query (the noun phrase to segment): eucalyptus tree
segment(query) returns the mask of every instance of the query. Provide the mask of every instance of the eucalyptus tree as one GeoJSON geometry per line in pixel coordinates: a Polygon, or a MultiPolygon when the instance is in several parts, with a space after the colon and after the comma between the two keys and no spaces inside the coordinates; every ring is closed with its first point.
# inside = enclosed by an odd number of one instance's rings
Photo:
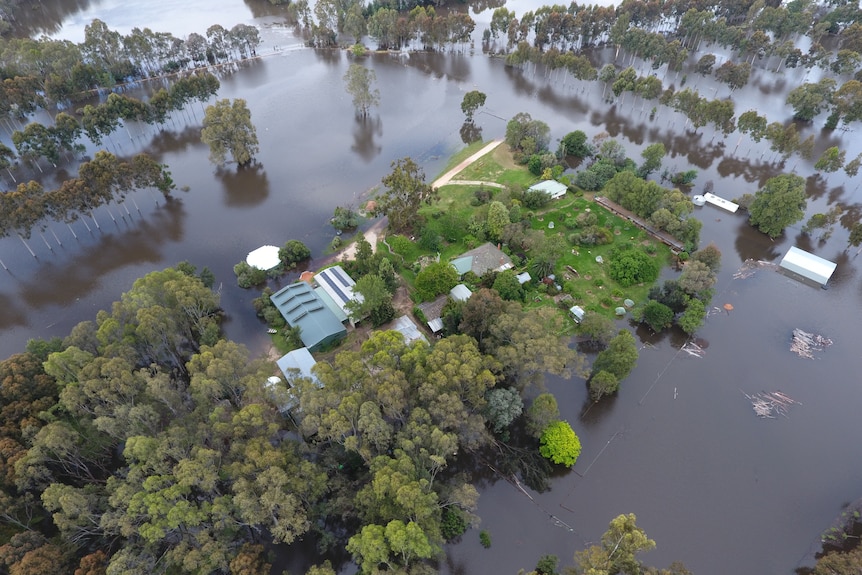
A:
{"type": "Polygon", "coordinates": [[[261,42],[259,31],[256,27],[240,23],[232,27],[229,32],[229,38],[232,46],[239,51],[239,53],[246,57],[256,54],[256,50],[261,42]]]}
{"type": "Polygon", "coordinates": [[[259,144],[255,128],[251,120],[251,113],[243,99],[235,99],[231,102],[227,99],[222,99],[206,108],[201,135],[201,140],[210,147],[210,159],[219,165],[224,164],[228,153],[239,166],[247,165],[254,160],[254,156],[259,150],[259,144]]]}
{"type": "Polygon", "coordinates": [[[349,67],[343,78],[346,90],[352,97],[354,107],[357,114],[362,117],[367,117],[371,108],[379,104],[380,98],[379,90],[375,87],[376,79],[376,73],[372,70],[356,63],[352,63],[349,67]]]}
{"type": "Polygon", "coordinates": [[[826,77],[815,83],[805,83],[795,88],[788,93],[786,101],[794,110],[794,118],[803,121],[810,121],[819,114],[831,106],[837,82],[833,79],[826,77]]]}
{"type": "Polygon", "coordinates": [[[88,104],[78,111],[81,116],[81,121],[84,132],[93,143],[100,145],[105,135],[110,138],[110,134],[119,127],[119,118],[111,107],[103,105],[95,105],[88,104]]]}
{"type": "Polygon", "coordinates": [[[73,116],[64,112],[60,112],[55,116],[54,125],[51,129],[58,145],[60,149],[68,151],[81,153],[86,148],[81,144],[76,142],[81,135],[83,130],[79,121],[73,116]]]}
{"type": "Polygon", "coordinates": [[[740,133],[740,137],[735,145],[734,152],[738,149],[744,134],[748,134],[754,142],[759,142],[765,136],[767,125],[767,118],[759,115],[756,110],[749,110],[739,115],[737,122],[737,127],[740,133]]]}
{"type": "Polygon", "coordinates": [[[15,156],[14,152],[7,146],[0,141],[0,168],[5,169],[13,182],[17,183],[17,181],[10,169],[15,156]]]}
{"type": "Polygon", "coordinates": [[[23,159],[33,162],[41,173],[42,171],[38,159],[44,156],[55,168],[59,158],[59,149],[55,137],[51,130],[39,123],[34,122],[27,125],[23,131],[15,131],[12,135],[12,139],[19,156],[23,159]]]}

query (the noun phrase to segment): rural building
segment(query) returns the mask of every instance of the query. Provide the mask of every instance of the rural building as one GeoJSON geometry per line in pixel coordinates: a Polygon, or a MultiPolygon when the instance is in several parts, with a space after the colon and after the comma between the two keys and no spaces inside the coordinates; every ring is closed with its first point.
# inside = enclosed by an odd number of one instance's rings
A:
{"type": "Polygon", "coordinates": [[[340,339],[346,335],[346,329],[334,312],[327,307],[311,287],[305,282],[299,282],[288,285],[270,296],[271,301],[277,308],[290,327],[300,327],[303,344],[311,351],[315,351],[340,339]]]}
{"type": "Polygon", "coordinates": [[[319,383],[317,379],[312,373],[312,369],[316,362],[306,346],[287,353],[275,362],[284,375],[286,381],[289,383],[296,377],[303,377],[311,379],[316,383],[319,383]]]}
{"type": "Polygon", "coordinates": [[[780,268],[794,273],[825,286],[837,266],[837,264],[808,252],[795,247],[791,247],[780,263],[780,268]]]}
{"type": "Polygon", "coordinates": [[[461,277],[470,270],[477,276],[481,276],[489,271],[504,271],[513,267],[511,259],[497,247],[490,243],[486,243],[461,255],[450,262],[461,277]]]}
{"type": "Polygon", "coordinates": [[[406,343],[411,343],[416,340],[421,340],[428,343],[427,339],[413,320],[408,316],[404,315],[395,319],[392,325],[391,329],[402,334],[406,343]]]}
{"type": "Polygon", "coordinates": [[[472,294],[470,290],[466,285],[462,284],[458,284],[450,290],[449,296],[454,300],[462,302],[468,300],[472,294]]]}
{"type": "Polygon", "coordinates": [[[567,186],[554,180],[546,180],[533,185],[529,189],[529,191],[540,191],[549,195],[553,199],[557,199],[564,196],[567,191],[567,186]]]}
{"type": "Polygon", "coordinates": [[[327,295],[317,294],[327,304],[326,295],[338,308],[342,314],[336,313],[337,316],[343,315],[345,319],[350,315],[344,306],[349,302],[355,299],[362,302],[362,294],[354,294],[353,289],[355,282],[339,265],[321,270],[313,277],[321,290],[327,295]]]}

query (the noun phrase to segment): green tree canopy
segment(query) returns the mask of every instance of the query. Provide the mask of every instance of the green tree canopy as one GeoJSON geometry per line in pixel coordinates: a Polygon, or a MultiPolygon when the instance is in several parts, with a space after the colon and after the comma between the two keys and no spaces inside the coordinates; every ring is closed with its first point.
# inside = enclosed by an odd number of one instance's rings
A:
{"type": "Polygon", "coordinates": [[[578,437],[567,421],[555,421],[549,425],[543,432],[540,438],[540,446],[539,450],[542,456],[550,460],[556,464],[561,464],[571,468],[576,462],[581,451],[581,445],[578,437]]]}
{"type": "Polygon", "coordinates": [[[227,99],[222,99],[206,108],[201,133],[201,140],[210,147],[210,160],[219,165],[224,164],[228,153],[239,166],[244,166],[252,162],[255,154],[259,151],[259,143],[254,126],[251,121],[251,113],[244,99],[236,99],[232,102],[227,99]]]}
{"type": "Polygon", "coordinates": [[[457,272],[449,262],[434,262],[427,266],[418,273],[414,284],[417,294],[422,301],[429,301],[442,294],[448,293],[454,286],[458,284],[459,278],[457,272]]]}
{"type": "Polygon", "coordinates": [[[592,373],[596,374],[601,371],[605,371],[613,375],[620,381],[626,378],[637,363],[638,355],[637,345],[633,335],[627,330],[620,330],[617,336],[610,341],[608,348],[598,354],[592,366],[592,373]]]}
{"type": "Polygon", "coordinates": [[[807,205],[804,178],[795,174],[783,174],[768,179],[763,187],[756,192],[754,199],[749,208],[749,221],[762,232],[773,238],[778,237],[786,227],[803,219],[805,209],[807,205]]]}
{"type": "Polygon", "coordinates": [[[484,105],[486,100],[486,94],[477,90],[472,90],[465,94],[461,104],[461,110],[465,115],[468,122],[471,122],[474,114],[478,108],[484,105]]]}
{"type": "Polygon", "coordinates": [[[410,157],[397,160],[391,164],[392,172],[382,179],[382,183],[386,186],[386,190],[375,198],[377,204],[372,215],[386,215],[389,221],[389,225],[394,231],[399,232],[406,230],[416,225],[419,208],[424,204],[429,204],[438,197],[437,191],[425,182],[424,172],[410,157]]]}

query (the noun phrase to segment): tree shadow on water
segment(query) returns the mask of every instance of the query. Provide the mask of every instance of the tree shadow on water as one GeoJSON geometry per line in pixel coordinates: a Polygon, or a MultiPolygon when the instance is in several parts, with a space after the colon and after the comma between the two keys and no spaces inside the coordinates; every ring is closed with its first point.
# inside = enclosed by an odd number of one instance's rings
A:
{"type": "Polygon", "coordinates": [[[359,156],[364,162],[369,163],[380,153],[382,149],[380,145],[375,141],[375,137],[382,137],[382,123],[379,116],[374,118],[366,117],[357,117],[353,131],[354,143],[350,149],[359,156]]]}
{"type": "Polygon", "coordinates": [[[230,207],[252,207],[264,201],[269,196],[269,181],[265,170],[262,164],[255,162],[250,165],[237,167],[236,170],[219,167],[215,175],[223,182],[226,200],[225,204],[230,207]]]}

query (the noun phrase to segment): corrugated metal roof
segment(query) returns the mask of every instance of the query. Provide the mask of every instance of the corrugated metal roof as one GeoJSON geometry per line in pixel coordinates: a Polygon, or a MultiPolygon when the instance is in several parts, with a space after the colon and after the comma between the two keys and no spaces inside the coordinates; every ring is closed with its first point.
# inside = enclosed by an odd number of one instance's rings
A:
{"type": "Polygon", "coordinates": [[[455,259],[451,261],[451,264],[456,270],[460,277],[472,269],[473,258],[471,255],[466,257],[460,257],[455,259]]]}
{"type": "Polygon", "coordinates": [[[420,331],[418,326],[414,323],[410,317],[405,315],[397,318],[393,321],[392,329],[402,334],[405,338],[405,342],[409,343],[415,340],[420,339],[426,342],[428,341],[424,334],[420,331]]]}
{"type": "Polygon", "coordinates": [[[293,369],[298,370],[300,376],[309,378],[317,382],[316,378],[312,373],[311,369],[317,363],[306,346],[292,351],[275,361],[289,383],[296,376],[288,370],[293,369]]]}
{"type": "Polygon", "coordinates": [[[568,188],[563,184],[554,180],[544,180],[546,181],[539,182],[530,187],[529,190],[546,192],[553,199],[555,199],[564,196],[568,188]]]}
{"type": "Polygon", "coordinates": [[[450,290],[450,295],[454,301],[465,301],[469,299],[472,294],[470,290],[466,285],[462,284],[458,284],[450,290]]]}
{"type": "Polygon", "coordinates": [[[312,349],[330,339],[346,334],[346,329],[335,315],[321,300],[306,282],[298,282],[288,285],[270,296],[271,300],[291,327],[299,326],[301,331],[301,339],[306,346],[312,349]]]}

